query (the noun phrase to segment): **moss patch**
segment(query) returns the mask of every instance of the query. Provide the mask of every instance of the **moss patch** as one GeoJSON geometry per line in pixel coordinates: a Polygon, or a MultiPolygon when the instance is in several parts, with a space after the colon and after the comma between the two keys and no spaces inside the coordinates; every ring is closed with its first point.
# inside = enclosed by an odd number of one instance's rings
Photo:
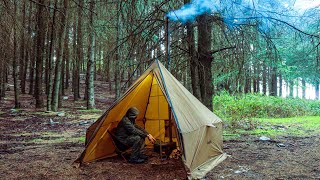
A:
{"type": "Polygon", "coordinates": [[[35,115],[42,116],[49,116],[47,117],[57,116],[57,112],[49,111],[40,111],[32,113],[35,115]]]}
{"type": "Polygon", "coordinates": [[[95,120],[99,118],[101,115],[102,114],[82,114],[84,115],[80,115],[79,118],[79,119],[84,120],[88,120],[95,119],[95,120]]]}
{"type": "Polygon", "coordinates": [[[59,137],[55,138],[51,138],[49,139],[37,138],[33,139],[29,142],[38,143],[49,143],[47,144],[58,143],[65,142],[66,140],[66,138],[64,137],[59,137]]]}
{"type": "Polygon", "coordinates": [[[78,110],[78,112],[92,113],[101,113],[102,111],[103,110],[97,109],[88,109],[90,110],[86,109],[80,109],[82,110],[78,110]]]}
{"type": "Polygon", "coordinates": [[[72,142],[85,142],[85,138],[86,139],[83,135],[82,137],[76,137],[71,139],[72,142]]]}

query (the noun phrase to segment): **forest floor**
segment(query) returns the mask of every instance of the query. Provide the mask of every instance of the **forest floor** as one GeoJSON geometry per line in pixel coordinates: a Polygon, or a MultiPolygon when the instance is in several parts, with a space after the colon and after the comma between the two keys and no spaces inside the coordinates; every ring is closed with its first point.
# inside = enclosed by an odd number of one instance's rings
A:
{"type": "MultiPolygon", "coordinates": [[[[14,105],[13,92],[7,90],[7,97],[0,101],[0,179],[113,179],[184,179],[186,175],[181,161],[173,159],[165,160],[159,160],[157,155],[149,151],[145,152],[151,157],[147,163],[136,165],[126,163],[120,158],[111,158],[92,163],[76,169],[72,164],[84,148],[84,137],[86,129],[101,115],[114,100],[113,95],[107,94],[107,85],[97,81],[95,89],[97,110],[91,111],[85,110],[85,101],[74,102],[71,95],[63,100],[63,106],[60,113],[47,112],[43,109],[34,109],[35,102],[30,95],[21,95],[21,109],[12,109],[14,105]]],[[[246,133],[246,131],[238,131],[235,137],[230,137],[229,132],[225,133],[224,150],[230,156],[207,175],[206,179],[320,179],[320,143],[319,124],[312,128],[298,129],[304,133],[292,134],[290,130],[290,122],[276,127],[271,124],[265,124],[263,128],[278,128],[281,134],[263,134],[270,135],[271,139],[266,141],[258,140],[262,133],[246,133]]],[[[320,123],[320,117],[316,121],[320,123]]]]}

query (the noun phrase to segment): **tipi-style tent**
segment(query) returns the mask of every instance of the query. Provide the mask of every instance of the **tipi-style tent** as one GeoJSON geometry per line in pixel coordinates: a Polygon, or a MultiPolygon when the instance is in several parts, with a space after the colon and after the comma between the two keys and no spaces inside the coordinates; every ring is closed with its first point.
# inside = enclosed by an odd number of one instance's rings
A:
{"type": "MultiPolygon", "coordinates": [[[[226,158],[226,154],[222,151],[222,121],[187,90],[159,61],[155,61],[134,83],[97,121],[88,128],[86,136],[86,146],[84,151],[75,162],[81,163],[85,163],[108,157],[114,156],[115,148],[108,131],[116,127],[118,123],[126,113],[129,108],[134,106],[138,108],[140,112],[137,118],[137,123],[143,127],[157,139],[168,143],[168,124],[172,124],[173,133],[170,133],[180,149],[185,166],[193,178],[201,178],[203,176],[226,158]],[[167,122],[172,119],[172,123],[167,122]]],[[[146,138],[146,145],[150,147],[150,143],[146,138]]]]}

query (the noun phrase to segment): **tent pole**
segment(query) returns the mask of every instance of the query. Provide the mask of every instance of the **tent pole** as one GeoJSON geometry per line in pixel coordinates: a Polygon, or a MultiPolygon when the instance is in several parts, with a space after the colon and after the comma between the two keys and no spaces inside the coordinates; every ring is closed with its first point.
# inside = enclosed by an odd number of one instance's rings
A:
{"type": "Polygon", "coordinates": [[[160,112],[160,105],[159,90],[159,82],[157,82],[158,87],[157,90],[158,104],[158,113],[159,127],[159,138],[160,152],[160,157],[161,161],[163,159],[162,156],[162,148],[161,133],[161,127],[160,112]]]}
{"type": "Polygon", "coordinates": [[[168,107],[169,121],[169,126],[168,124],[169,128],[169,136],[170,142],[173,142],[172,137],[172,120],[171,113],[171,109],[168,103],[168,107]]]}

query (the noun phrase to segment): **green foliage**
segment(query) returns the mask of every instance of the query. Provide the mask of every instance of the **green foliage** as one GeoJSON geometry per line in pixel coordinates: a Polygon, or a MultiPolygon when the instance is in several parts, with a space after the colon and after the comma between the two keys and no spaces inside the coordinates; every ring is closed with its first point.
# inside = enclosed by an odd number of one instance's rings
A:
{"type": "Polygon", "coordinates": [[[254,129],[249,130],[242,128],[232,129],[228,128],[224,130],[224,139],[227,140],[241,139],[241,137],[245,137],[247,135],[263,136],[262,135],[274,138],[278,136],[294,136],[301,137],[317,135],[320,133],[320,116],[301,116],[303,117],[280,118],[276,118],[258,119],[254,120],[259,122],[259,126],[254,129]]]}
{"type": "Polygon", "coordinates": [[[293,98],[285,98],[269,96],[265,96],[258,94],[247,94],[232,96],[226,92],[223,92],[213,98],[213,103],[214,113],[220,117],[224,119],[231,120],[240,120],[254,118],[268,118],[266,117],[274,118],[304,116],[320,115],[320,101],[310,100],[305,100],[293,98]]]}

